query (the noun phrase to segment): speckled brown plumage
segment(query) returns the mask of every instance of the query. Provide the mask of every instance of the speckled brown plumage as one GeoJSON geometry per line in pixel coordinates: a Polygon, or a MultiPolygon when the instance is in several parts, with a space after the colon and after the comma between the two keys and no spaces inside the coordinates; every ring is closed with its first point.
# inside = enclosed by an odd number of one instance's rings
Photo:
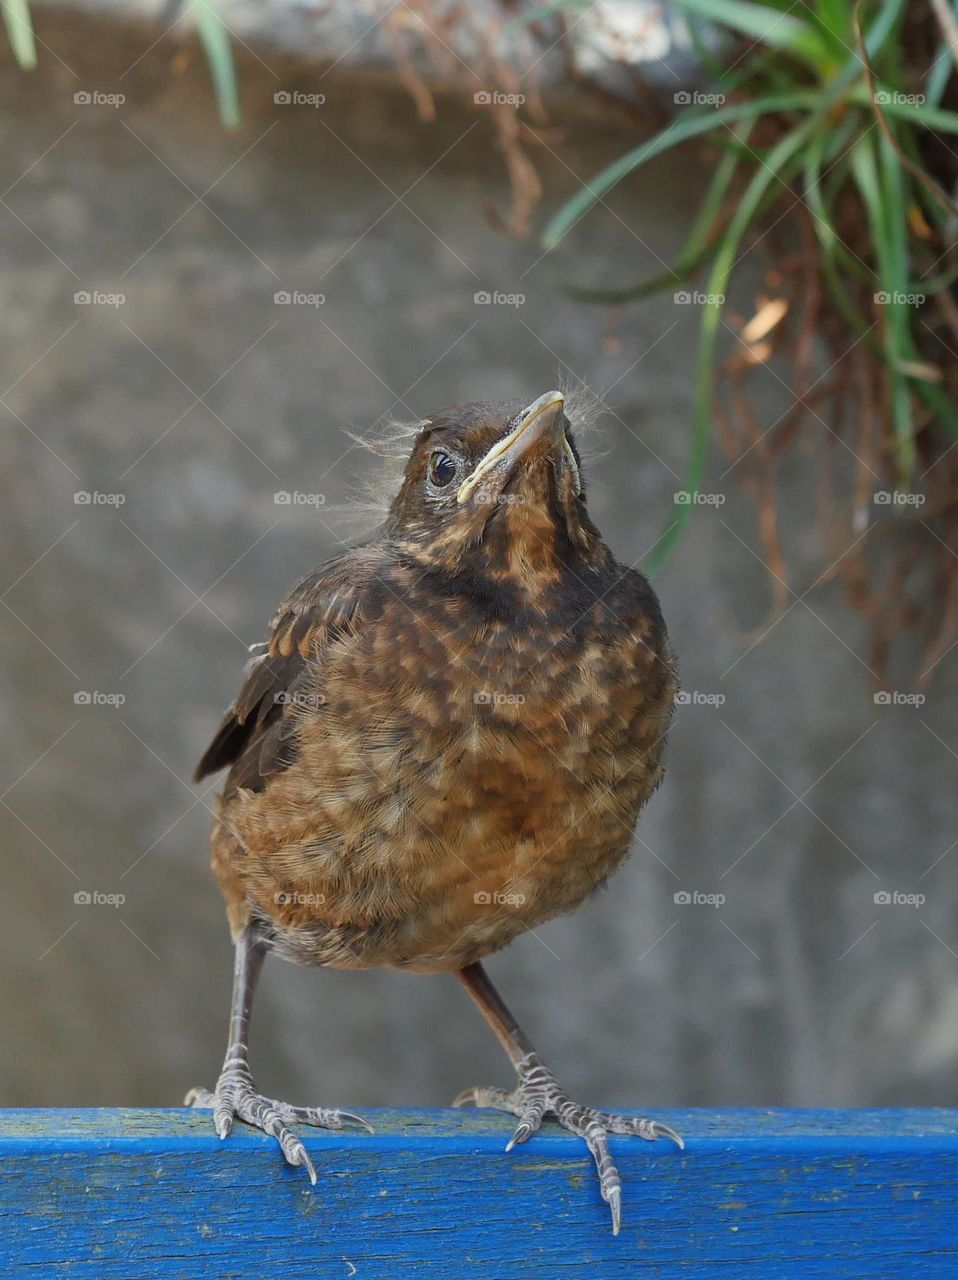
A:
{"type": "Polygon", "coordinates": [[[389,517],[375,537],[311,572],[281,603],[264,646],[249,663],[240,692],[197,770],[197,778],[229,766],[212,836],[212,861],[236,939],[252,930],[262,946],[298,963],[351,968],[391,966],[420,971],[463,970],[523,932],[579,905],[625,858],[638,813],[661,778],[664,741],[676,686],[670,646],[655,595],[641,574],[616,562],[587,515],[571,428],[556,392],[527,409],[520,403],[478,404],[445,409],[422,424],[389,517]]]}
{"type": "Polygon", "coordinates": [[[595,531],[578,496],[568,522],[555,499],[556,467],[550,455],[534,458],[500,497],[524,501],[479,502],[433,524],[408,492],[421,481],[425,455],[439,445],[466,445],[476,462],[522,405],[483,405],[436,415],[416,444],[408,480],[381,535],[309,575],[285,600],[271,625],[267,651],[252,660],[240,696],[197,773],[232,764],[213,835],[213,863],[237,931],[251,915],[265,923],[274,948],[292,960],[344,967],[391,965],[420,970],[457,969],[505,945],[517,934],[578,905],[625,857],[638,811],[660,779],[663,741],[675,690],[672,663],[658,605],[642,575],[618,565],[595,531]]]}

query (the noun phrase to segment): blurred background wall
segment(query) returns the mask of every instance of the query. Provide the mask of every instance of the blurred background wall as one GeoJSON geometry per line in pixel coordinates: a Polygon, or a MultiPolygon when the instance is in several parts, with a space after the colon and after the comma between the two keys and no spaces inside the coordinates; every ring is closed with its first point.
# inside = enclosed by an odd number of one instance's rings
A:
{"type": "MultiPolygon", "coordinates": [[[[686,460],[696,305],[655,301],[613,315],[562,299],[556,278],[618,285],[671,259],[702,181],[693,153],[675,152],[624,185],[553,254],[503,235],[489,214],[511,199],[489,117],[447,98],[423,125],[407,92],[384,79],[297,66],[278,56],[242,54],[243,128],[229,135],[218,125],[202,61],[172,67],[158,33],[45,15],[39,72],[0,71],[2,182],[0,520],[3,524],[0,855],[3,861],[0,1098],[5,1105],[178,1104],[189,1085],[214,1083],[224,1044],[232,957],[220,899],[206,868],[210,796],[187,780],[280,594],[364,526],[354,504],[377,463],[350,440],[388,417],[415,418],[453,400],[538,395],[562,378],[583,378],[611,409],[587,447],[593,516],[624,563],[640,562],[669,519],[686,460]],[[275,92],[324,93],[323,107],[274,105],[275,92]],[[122,107],[74,104],[76,91],[126,94],[122,107]],[[276,492],[322,494],[318,505],[276,503],[276,492]],[[475,303],[481,291],[523,295],[522,303],[475,303]],[[274,302],[282,292],[325,296],[322,304],[274,302]],[[125,896],[121,906],[74,901],[91,893],[125,896]],[[82,292],[125,300],[74,302],[82,292]]],[[[677,709],[667,780],[642,819],[632,858],[596,900],[491,960],[491,973],[562,1080],[586,1100],[612,1104],[955,1104],[958,1094],[958,928],[954,804],[958,749],[954,654],[940,663],[920,705],[876,701],[865,628],[820,573],[835,558],[820,530],[818,497],[799,457],[782,472],[779,501],[794,596],[774,626],[753,508],[717,456],[705,489],[726,501],[703,507],[658,586],[691,700],[677,709]],[[876,900],[893,893],[924,896],[919,906],[876,900]]],[[[265,1091],[302,1103],[444,1104],[465,1084],[509,1081],[499,1050],[450,977],[304,971],[268,964],[254,1017],[253,1066],[265,1091]]],[[[558,108],[537,156],[548,211],[636,139],[618,118],[558,108]]],[[[792,400],[770,370],[764,408],[770,425],[792,400]]]]}

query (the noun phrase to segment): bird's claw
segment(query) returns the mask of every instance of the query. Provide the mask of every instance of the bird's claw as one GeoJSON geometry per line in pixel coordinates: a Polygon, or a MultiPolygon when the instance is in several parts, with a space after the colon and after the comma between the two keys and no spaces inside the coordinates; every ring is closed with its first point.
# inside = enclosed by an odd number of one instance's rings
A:
{"type": "Polygon", "coordinates": [[[345,1122],[354,1122],[371,1133],[373,1128],[361,1117],[338,1109],[295,1107],[275,1099],[265,1097],[257,1092],[247,1068],[230,1067],[223,1070],[214,1092],[199,1088],[190,1090],[185,1099],[185,1105],[212,1109],[215,1132],[223,1140],[229,1135],[236,1117],[276,1139],[287,1163],[295,1167],[303,1167],[314,1186],[317,1180],[315,1168],[303,1143],[288,1127],[288,1122],[303,1123],[330,1129],[341,1129],[345,1122]]]}
{"type": "Polygon", "coordinates": [[[363,1129],[370,1134],[374,1134],[375,1130],[373,1126],[362,1117],[357,1114],[343,1111],[339,1113],[341,1117],[341,1123],[340,1127],[342,1127],[342,1122],[348,1121],[355,1124],[363,1129]]]}
{"type": "Polygon", "coordinates": [[[609,1205],[613,1234],[618,1236],[621,1225],[622,1203],[621,1177],[609,1151],[608,1135],[635,1136],[651,1141],[664,1136],[684,1150],[683,1138],[667,1125],[644,1117],[632,1117],[585,1107],[572,1101],[562,1090],[551,1073],[534,1054],[528,1054],[518,1068],[519,1084],[511,1093],[497,1088],[475,1087],[462,1091],[453,1103],[457,1106],[470,1102],[480,1107],[489,1107],[510,1112],[521,1119],[504,1150],[509,1151],[528,1140],[540,1127],[544,1116],[551,1115],[566,1129],[584,1139],[592,1155],[598,1174],[602,1198],[609,1205]]]}
{"type": "Polygon", "coordinates": [[[515,1146],[525,1143],[534,1131],[533,1126],[527,1121],[522,1121],[516,1128],[505,1148],[506,1153],[510,1152],[515,1146]]]}
{"type": "Polygon", "coordinates": [[[620,1186],[610,1191],[606,1198],[611,1210],[613,1235],[616,1236],[620,1233],[621,1219],[621,1205],[622,1199],[620,1186]]]}
{"type": "Polygon", "coordinates": [[[674,1130],[670,1127],[660,1122],[652,1121],[652,1132],[649,1140],[654,1140],[659,1137],[664,1137],[672,1141],[680,1150],[684,1150],[685,1146],[683,1138],[674,1130]]]}

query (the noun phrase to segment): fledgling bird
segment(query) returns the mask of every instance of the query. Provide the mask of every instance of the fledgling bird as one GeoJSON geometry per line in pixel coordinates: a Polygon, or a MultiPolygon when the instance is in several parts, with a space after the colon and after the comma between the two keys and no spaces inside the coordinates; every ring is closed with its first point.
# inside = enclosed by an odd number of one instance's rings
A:
{"type": "Polygon", "coordinates": [[[256,980],[268,952],[300,964],[358,969],[385,965],[422,973],[454,972],[485,1016],[517,1071],[516,1089],[473,1088],[455,1100],[509,1111],[520,1119],[508,1147],[526,1141],[549,1115],[588,1143],[617,1234],[621,1215],[621,1181],[609,1151],[608,1134],[682,1140],[663,1123],[586,1108],[568,1098],[496,992],[480,962],[518,935],[578,906],[625,858],[639,811],[661,779],[663,749],[676,687],[674,660],[656,597],[643,575],[616,562],[586,512],[578,451],[561,392],[551,391],[530,403],[477,403],[443,409],[420,424],[398,493],[379,532],[311,572],[280,604],[264,644],[248,664],[240,692],[196,770],[196,779],[229,767],[211,838],[213,869],[225,896],[236,953],[228,1049],[215,1093],[194,1089],[187,1101],[210,1108],[221,1138],[238,1117],[277,1138],[287,1162],[317,1174],[291,1123],[337,1128],[358,1117],[334,1109],[294,1107],[258,1094],[248,1062],[248,1024],[256,980]]]}

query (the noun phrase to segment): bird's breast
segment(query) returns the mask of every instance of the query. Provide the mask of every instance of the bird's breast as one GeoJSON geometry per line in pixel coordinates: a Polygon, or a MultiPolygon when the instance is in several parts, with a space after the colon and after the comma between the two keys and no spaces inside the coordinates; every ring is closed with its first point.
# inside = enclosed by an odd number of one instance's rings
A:
{"type": "Polygon", "coordinates": [[[610,633],[580,625],[573,635],[546,618],[520,629],[499,618],[480,622],[453,602],[418,610],[408,598],[389,610],[379,624],[331,646],[298,715],[295,759],[263,792],[235,797],[228,818],[245,847],[246,896],[274,923],[280,943],[294,959],[341,965],[390,964],[420,969],[453,968],[498,948],[518,933],[577,905],[625,856],[638,810],[659,779],[661,749],[673,694],[670,662],[653,654],[643,618],[610,633]]]}

